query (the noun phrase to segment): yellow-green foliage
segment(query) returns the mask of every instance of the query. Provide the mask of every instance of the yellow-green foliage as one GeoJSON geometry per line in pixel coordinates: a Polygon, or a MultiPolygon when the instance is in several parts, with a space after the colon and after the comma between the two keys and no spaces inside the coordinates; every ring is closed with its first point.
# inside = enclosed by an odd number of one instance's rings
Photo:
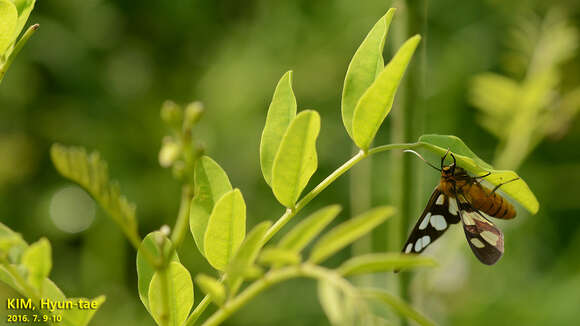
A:
{"type": "Polygon", "coordinates": [[[580,86],[570,89],[562,86],[565,73],[561,65],[574,56],[579,38],[578,32],[566,19],[560,11],[552,10],[542,21],[534,17],[521,18],[519,23],[508,32],[508,42],[510,49],[505,57],[505,67],[509,74],[484,73],[476,76],[473,81],[470,93],[470,101],[481,111],[480,124],[500,140],[500,145],[496,154],[495,166],[501,168],[516,169],[525,158],[544,137],[563,135],[570,120],[574,118],[580,108],[580,86]]]}

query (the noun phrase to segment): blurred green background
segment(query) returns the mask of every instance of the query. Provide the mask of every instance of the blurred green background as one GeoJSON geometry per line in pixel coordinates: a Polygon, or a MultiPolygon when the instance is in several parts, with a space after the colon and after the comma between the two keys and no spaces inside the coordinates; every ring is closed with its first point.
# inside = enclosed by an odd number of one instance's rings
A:
{"type": "MultiPolygon", "coordinates": [[[[154,325],[136,294],[135,253],[111,220],[82,192],[58,175],[49,160],[49,146],[56,142],[98,150],[109,163],[111,175],[120,182],[122,191],[137,205],[142,236],[164,224],[173,225],[179,204],[180,186],[169,171],[160,167],[157,158],[163,135],[167,132],[159,117],[159,108],[166,98],[182,103],[200,99],[207,110],[195,134],[207,151],[228,173],[233,184],[242,190],[248,206],[248,228],[265,219],[275,220],[283,211],[261,177],[258,148],[265,115],[275,84],[286,70],[294,70],[294,88],[300,109],[313,108],[321,113],[322,127],[318,145],[320,165],[309,186],[316,184],[352,155],[353,148],[340,119],[340,95],[347,64],[371,26],[392,6],[405,6],[387,1],[265,1],[217,1],[39,0],[28,22],[42,26],[19,55],[0,86],[0,221],[21,234],[30,243],[45,235],[53,244],[53,279],[69,297],[107,295],[107,302],[96,315],[92,325],[154,325]]],[[[580,300],[580,200],[580,121],[572,119],[580,102],[569,98],[567,116],[552,108],[580,86],[580,59],[577,46],[580,23],[580,3],[576,1],[466,1],[445,1],[410,3],[424,40],[411,65],[420,69],[422,81],[414,85],[423,98],[416,109],[422,122],[418,133],[457,134],[485,161],[496,162],[506,141],[485,122],[486,111],[471,96],[476,75],[491,71],[519,82],[532,77],[529,67],[559,55],[538,51],[535,41],[558,40],[545,18],[557,11],[556,22],[566,22],[570,37],[562,37],[566,55],[552,60],[557,82],[542,90],[551,98],[540,106],[548,120],[531,119],[540,126],[556,115],[561,120],[548,131],[533,128],[534,149],[517,169],[540,200],[540,212],[533,217],[519,208],[516,220],[497,222],[505,234],[505,256],[492,268],[479,263],[467,247],[461,228],[454,228],[426,253],[440,261],[440,268],[422,270],[412,276],[411,288],[414,305],[442,325],[571,325],[577,323],[580,300]],[[510,38],[511,31],[520,29],[521,45],[510,38]]],[[[317,302],[315,283],[299,279],[271,289],[227,321],[226,325],[324,325],[328,322],[317,302]]],[[[381,153],[368,166],[372,175],[369,198],[350,198],[349,177],[342,177],[319,197],[303,215],[330,202],[344,206],[341,217],[347,219],[359,200],[379,204],[392,203],[396,192],[390,174],[391,155],[381,153]]],[[[211,273],[210,267],[198,253],[190,235],[178,252],[189,271],[211,273]]],[[[415,165],[422,175],[415,213],[420,214],[439,175],[421,163],[415,165]]],[[[388,234],[383,226],[372,235],[371,245],[357,245],[352,251],[385,250],[388,234]]],[[[391,126],[389,117],[375,144],[390,143],[391,126]]],[[[408,10],[402,9],[395,15],[394,28],[402,32],[408,10]]],[[[394,34],[388,34],[387,59],[392,55],[394,34]]],[[[495,128],[510,128],[505,116],[495,128]]],[[[385,284],[385,277],[378,277],[372,281],[385,284]]],[[[196,287],[196,304],[203,297],[196,287]]],[[[482,92],[492,99],[500,95],[482,92]]]]}

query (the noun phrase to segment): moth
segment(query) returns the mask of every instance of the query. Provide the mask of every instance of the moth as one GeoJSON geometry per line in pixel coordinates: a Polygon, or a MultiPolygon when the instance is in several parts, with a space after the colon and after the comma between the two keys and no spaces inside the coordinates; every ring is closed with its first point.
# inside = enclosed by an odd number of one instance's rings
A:
{"type": "Polygon", "coordinates": [[[440,169],[428,162],[417,152],[406,150],[418,156],[430,166],[441,172],[441,177],[426,206],[403,247],[402,253],[420,253],[443,234],[452,224],[458,224],[461,220],[467,241],[475,256],[483,263],[487,265],[493,265],[500,259],[504,251],[504,240],[502,232],[490,221],[489,216],[500,219],[512,219],[517,215],[513,205],[496,192],[502,185],[517,180],[518,178],[499,184],[492,189],[483,186],[480,181],[492,173],[489,172],[483,175],[474,177],[469,175],[463,168],[457,166],[455,156],[448,150],[441,160],[440,169]],[[444,165],[448,152],[453,160],[452,164],[444,165]]]}

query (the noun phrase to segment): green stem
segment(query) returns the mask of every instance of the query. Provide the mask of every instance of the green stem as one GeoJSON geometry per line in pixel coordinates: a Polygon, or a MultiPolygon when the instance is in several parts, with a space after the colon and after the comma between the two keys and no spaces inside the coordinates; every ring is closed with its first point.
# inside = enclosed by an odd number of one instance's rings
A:
{"type": "MultiPolygon", "coordinates": [[[[405,116],[403,123],[404,127],[403,132],[404,137],[403,142],[418,138],[424,128],[425,118],[425,95],[423,91],[425,87],[426,55],[426,44],[428,35],[426,22],[428,6],[428,0],[414,1],[406,0],[407,11],[406,20],[406,36],[420,34],[424,37],[419,49],[420,61],[418,65],[410,65],[407,74],[404,84],[404,109],[400,110],[405,116]]],[[[401,215],[400,237],[403,242],[412,224],[417,205],[418,197],[420,195],[421,175],[415,167],[417,160],[412,160],[411,156],[402,156],[402,162],[401,215]]],[[[410,302],[409,286],[411,277],[411,273],[404,273],[400,276],[399,283],[400,297],[405,301],[410,302]]],[[[408,325],[407,319],[403,319],[401,325],[408,325]]]]}
{"type": "Polygon", "coordinates": [[[369,154],[361,150],[354,156],[333,172],[299,201],[298,202],[293,209],[287,209],[285,213],[277,220],[275,224],[270,227],[265,236],[265,242],[269,241],[281,228],[285,225],[304,207],[320,193],[331,184],[339,177],[346,172],[353,166],[364,158],[369,154]]]}
{"type": "MultiPolygon", "coordinates": [[[[351,169],[349,176],[349,190],[350,212],[351,217],[357,216],[371,208],[372,178],[372,156],[368,159],[362,161],[351,169]]],[[[371,232],[353,243],[351,250],[351,255],[356,256],[372,252],[373,237],[373,233],[371,232]]],[[[352,281],[359,286],[363,285],[370,286],[374,277],[371,273],[364,275],[358,275],[352,281]]]]}
{"type": "Polygon", "coordinates": [[[195,308],[188,318],[185,323],[185,325],[194,325],[201,315],[209,305],[211,303],[211,299],[209,295],[206,295],[202,300],[195,308]]]}
{"type": "MultiPolygon", "coordinates": [[[[345,173],[357,163],[369,156],[382,152],[398,149],[413,149],[422,145],[419,143],[403,143],[401,144],[391,144],[379,146],[369,149],[366,153],[362,150],[346,162],[333,172],[299,201],[293,209],[288,209],[267,232],[265,236],[264,244],[269,240],[305,206],[339,177],[345,173]]],[[[208,306],[211,301],[207,294],[190,315],[184,325],[189,326],[193,326],[198,319],[208,306]]],[[[225,273],[222,280],[228,275],[225,273]]]]}
{"type": "MultiPolygon", "coordinates": [[[[390,202],[398,208],[397,217],[393,219],[387,226],[386,251],[398,251],[403,240],[402,231],[404,228],[405,206],[403,202],[405,187],[404,181],[405,165],[402,153],[393,152],[390,156],[391,161],[390,170],[391,188],[397,190],[390,193],[390,202]]],[[[406,110],[406,94],[405,79],[401,85],[394,103],[395,108],[392,112],[390,121],[391,125],[391,142],[403,142],[408,140],[405,135],[406,127],[406,121],[408,118],[406,110]]],[[[407,12],[407,7],[404,0],[396,0],[393,6],[401,9],[402,17],[396,21],[393,27],[392,48],[397,49],[404,43],[408,34],[406,26],[404,23],[407,12]]],[[[399,293],[404,282],[401,278],[405,273],[398,275],[386,275],[385,286],[391,289],[395,293],[399,293]]],[[[411,64],[408,69],[412,68],[411,64]]]]}
{"type": "Polygon", "coordinates": [[[419,144],[411,143],[413,144],[392,144],[379,146],[368,150],[366,153],[362,149],[354,156],[333,172],[299,201],[298,202],[293,209],[287,209],[285,213],[279,218],[275,224],[270,227],[265,236],[265,242],[269,241],[281,228],[285,225],[303,208],[312,200],[338,178],[359,162],[370,155],[385,151],[396,149],[406,149],[413,148],[419,144]]]}
{"type": "Polygon", "coordinates": [[[388,151],[396,149],[413,149],[421,147],[424,143],[417,142],[415,143],[409,143],[391,144],[378,146],[371,149],[368,152],[369,155],[373,155],[381,152],[388,151]]]}
{"type": "Polygon", "coordinates": [[[187,232],[189,224],[189,209],[191,200],[193,196],[192,189],[191,185],[187,184],[182,187],[181,201],[178,215],[175,226],[172,233],[171,237],[174,247],[178,248],[183,240],[187,232]]]}
{"type": "Polygon", "coordinates": [[[27,42],[34,32],[39,28],[39,24],[35,24],[30,26],[24,34],[19,40],[14,47],[13,51],[9,56],[4,64],[0,68],[0,82],[2,81],[8,69],[14,60],[16,56],[27,42]]]}
{"type": "Polygon", "coordinates": [[[285,268],[271,271],[261,278],[250,285],[236,297],[228,302],[218,310],[207,320],[201,326],[213,326],[218,325],[224,321],[232,314],[243,306],[249,301],[256,296],[273,285],[289,279],[301,277],[311,278],[319,280],[328,281],[339,287],[347,293],[356,293],[356,290],[350,283],[335,272],[315,265],[305,263],[305,264],[285,268]]]}
{"type": "Polygon", "coordinates": [[[167,267],[156,270],[160,278],[161,284],[161,296],[162,304],[161,306],[162,310],[159,317],[159,321],[161,326],[169,325],[170,314],[169,291],[169,281],[167,273],[169,272],[167,267]]]}

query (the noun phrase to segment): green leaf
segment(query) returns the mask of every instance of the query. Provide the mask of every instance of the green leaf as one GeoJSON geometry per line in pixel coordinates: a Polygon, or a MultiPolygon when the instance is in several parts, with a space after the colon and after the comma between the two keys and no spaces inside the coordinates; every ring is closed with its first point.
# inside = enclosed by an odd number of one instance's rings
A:
{"type": "Polygon", "coordinates": [[[18,21],[17,26],[14,32],[14,39],[16,39],[24,27],[35,4],[35,0],[14,0],[14,3],[17,9],[18,13],[18,21]]]}
{"type": "Polygon", "coordinates": [[[429,257],[395,253],[376,253],[374,254],[368,254],[351,258],[341,265],[337,270],[341,275],[346,276],[372,273],[390,271],[416,267],[431,267],[437,265],[436,261],[429,257]]]}
{"type": "Polygon", "coordinates": [[[18,14],[17,9],[11,1],[7,0],[0,0],[0,58],[14,41],[14,33],[17,27],[18,21],[18,14]]]}
{"type": "Polygon", "coordinates": [[[33,6],[35,1],[36,0],[9,0],[12,1],[16,8],[19,16],[22,15],[23,11],[29,6],[32,4],[33,6]]]}
{"type": "Polygon", "coordinates": [[[28,244],[22,239],[21,235],[13,231],[9,228],[4,225],[5,224],[0,223],[0,255],[6,254],[10,260],[12,262],[16,263],[20,262],[23,252],[28,248],[28,244]]]}
{"type": "Polygon", "coordinates": [[[377,76],[384,68],[383,52],[385,41],[389,27],[396,9],[392,7],[374,26],[365,38],[355,53],[349,65],[345,78],[342,95],[342,117],[343,123],[350,137],[353,138],[352,127],[352,123],[355,107],[360,98],[363,94],[373,82],[377,76]]]}
{"type": "MultiPolygon", "coordinates": [[[[29,246],[20,236],[1,223],[0,224],[0,244],[5,240],[15,240],[8,249],[10,264],[16,271],[19,279],[24,279],[28,278],[27,282],[35,288],[33,293],[29,293],[28,290],[20,286],[15,276],[8,270],[4,264],[0,264],[0,280],[18,292],[25,297],[37,296],[43,299],[49,299],[54,302],[74,301],[78,304],[79,298],[67,298],[64,294],[51,280],[46,277],[50,273],[51,265],[51,250],[50,243],[44,238],[29,246]],[[18,268],[22,266],[27,268],[18,268]],[[22,265],[19,264],[21,259],[22,265]]],[[[83,326],[87,325],[98,308],[88,310],[72,309],[58,310],[51,312],[45,309],[39,310],[43,313],[54,316],[58,315],[63,318],[58,324],[64,326],[83,326]]],[[[95,301],[99,307],[106,300],[103,295],[89,301],[95,301]]],[[[5,247],[0,250],[0,255],[6,255],[5,247]]],[[[35,302],[36,308],[39,303],[35,302]]]]}
{"type": "Polygon", "coordinates": [[[281,142],[280,147],[274,159],[272,177],[272,187],[274,194],[280,203],[287,207],[293,207],[310,178],[316,170],[318,162],[316,150],[316,140],[318,136],[320,128],[320,118],[318,112],[311,110],[304,110],[297,115],[286,131],[281,142]]]}
{"type": "Polygon", "coordinates": [[[105,161],[101,159],[97,152],[87,155],[85,148],[73,147],[66,147],[59,144],[54,144],[51,148],[51,157],[57,171],[64,177],[78,184],[90,193],[95,199],[120,227],[135,247],[139,245],[139,237],[137,229],[136,208],[134,204],[129,202],[125,197],[121,195],[118,184],[109,180],[107,165],[105,161]]]}
{"type": "Polygon", "coordinates": [[[44,282],[41,293],[41,297],[49,299],[52,301],[62,301],[66,300],[66,296],[64,294],[52,280],[46,279],[44,282]]]}
{"type": "Polygon", "coordinates": [[[345,310],[344,303],[345,301],[341,292],[330,282],[322,280],[318,282],[318,293],[319,301],[327,317],[332,325],[340,325],[344,323],[345,317],[345,310]]]}
{"type": "Polygon", "coordinates": [[[369,148],[382,123],[390,111],[392,106],[395,94],[410,60],[421,39],[420,35],[415,35],[406,41],[368,89],[364,93],[356,105],[353,116],[352,129],[354,141],[359,148],[366,150],[369,148]]]}
{"type": "MultiPolygon", "coordinates": [[[[154,258],[161,262],[164,257],[169,254],[169,250],[172,248],[171,240],[167,238],[164,234],[158,231],[155,231],[148,234],[143,240],[137,252],[137,256],[136,260],[138,281],[138,290],[140,298],[145,307],[149,310],[149,300],[148,296],[150,283],[156,270],[155,266],[152,266],[144,256],[144,252],[146,251],[153,255],[154,258]],[[162,254],[160,247],[160,243],[164,243],[164,251],[162,254]]],[[[179,262],[179,258],[174,250],[171,261],[179,262]]]]}
{"type": "MultiPolygon", "coordinates": [[[[442,157],[448,149],[455,155],[458,165],[474,175],[482,175],[488,172],[492,173],[483,179],[493,185],[497,185],[504,182],[519,178],[516,172],[508,170],[494,170],[493,167],[479,158],[458,137],[445,135],[424,135],[419,138],[419,142],[420,146],[442,157]]],[[[501,186],[501,191],[515,200],[534,215],[539,209],[539,202],[524,180],[520,179],[501,186]]]]}
{"type": "Polygon", "coordinates": [[[229,263],[226,271],[228,275],[227,281],[230,288],[230,294],[234,296],[244,276],[249,268],[254,265],[257,256],[264,243],[264,236],[266,232],[271,225],[271,221],[264,221],[253,228],[248,235],[235,254],[233,258],[229,263]]]}
{"type": "Polygon", "coordinates": [[[402,316],[415,321],[420,325],[425,326],[430,326],[435,325],[435,323],[416,310],[405,302],[399,298],[391,294],[380,289],[361,289],[361,291],[364,295],[368,297],[382,302],[392,307],[396,312],[402,316]]]}
{"type": "Polygon", "coordinates": [[[205,253],[208,261],[214,268],[223,271],[232,257],[239,247],[245,237],[246,207],[243,197],[239,189],[234,189],[221,197],[216,204],[210,216],[204,238],[205,253]]]}
{"type": "Polygon", "coordinates": [[[334,282],[328,279],[318,281],[318,295],[320,303],[332,326],[368,325],[375,325],[369,323],[370,312],[363,301],[359,297],[358,292],[355,287],[346,292],[344,287],[340,287],[334,282]]]}
{"type": "MultiPolygon", "coordinates": [[[[97,309],[93,309],[81,310],[76,308],[72,309],[56,310],[52,312],[45,310],[40,310],[49,315],[58,316],[62,317],[62,321],[56,323],[60,326],[87,326],[95,313],[105,300],[105,296],[100,296],[93,299],[82,299],[97,302],[97,309]]],[[[42,291],[39,296],[44,299],[48,299],[54,302],[59,302],[72,301],[78,303],[81,298],[67,298],[61,290],[49,279],[45,279],[42,286],[42,291]]]]}
{"type": "Polygon", "coordinates": [[[193,305],[194,299],[193,283],[190,274],[186,268],[178,262],[173,261],[169,264],[166,270],[156,272],[151,281],[148,294],[151,314],[159,325],[180,326],[186,319],[193,305]],[[163,282],[166,282],[166,291],[163,291],[163,282]],[[164,313],[164,306],[169,309],[164,313]]]}
{"type": "Polygon", "coordinates": [[[32,244],[27,248],[22,257],[22,263],[26,268],[28,272],[28,283],[37,289],[40,289],[45,279],[49,276],[52,266],[52,252],[50,242],[45,238],[41,238],[40,240],[32,244]]]}
{"type": "Polygon", "coordinates": [[[292,71],[288,71],[282,76],[277,85],[271,102],[268,111],[265,125],[262,133],[260,147],[260,162],[263,176],[267,184],[271,186],[273,162],[280,146],[283,136],[291,122],[295,118],[297,109],[297,103],[292,88],[292,71]]]}
{"type": "MultiPolygon", "coordinates": [[[[73,298],[67,299],[77,303],[78,304],[81,299],[83,302],[83,306],[88,302],[90,304],[96,304],[96,308],[81,309],[75,308],[68,310],[64,310],[63,318],[63,322],[58,323],[58,325],[83,326],[88,325],[97,311],[106,300],[105,296],[100,296],[94,299],[80,298],[73,298]]],[[[61,311],[58,312],[61,313],[61,311]]]]}
{"type": "Polygon", "coordinates": [[[312,250],[309,261],[316,264],[322,261],[359,238],[370,231],[395,213],[393,207],[377,207],[347,221],[342,223],[334,228],[322,237],[315,245],[312,250]]]}
{"type": "Polygon", "coordinates": [[[216,304],[220,306],[224,303],[225,299],[225,288],[222,283],[221,283],[216,279],[210,276],[203,274],[198,274],[195,279],[195,281],[200,288],[205,294],[209,295],[216,304]]]}
{"type": "Polygon", "coordinates": [[[313,239],[337,216],[341,209],[340,205],[332,205],[321,209],[313,213],[298,224],[281,239],[278,245],[279,248],[297,252],[300,252],[313,239]]]}
{"type": "Polygon", "coordinates": [[[259,259],[258,259],[261,264],[266,265],[274,266],[276,267],[284,265],[294,265],[299,264],[301,260],[301,256],[297,251],[285,249],[277,248],[265,248],[261,253],[259,259]]]}
{"type": "Polygon", "coordinates": [[[2,282],[10,287],[20,293],[24,292],[18,285],[12,276],[6,269],[3,265],[0,265],[0,282],[2,282]]]}
{"type": "MultiPolygon", "coordinates": [[[[42,286],[42,290],[39,296],[44,299],[48,299],[54,302],[63,302],[67,300],[66,296],[54,282],[49,279],[45,279],[45,280],[42,286]]],[[[56,310],[52,312],[46,309],[42,309],[39,311],[45,312],[50,315],[61,315],[63,320],[59,324],[70,326],[76,326],[71,320],[70,315],[65,312],[63,315],[60,310],[56,310]]]]}
{"type": "Polygon", "coordinates": [[[225,171],[213,160],[207,156],[203,156],[197,161],[194,174],[194,180],[195,188],[194,192],[195,196],[191,202],[190,211],[190,229],[197,246],[201,253],[205,255],[204,244],[204,238],[206,231],[209,217],[216,203],[223,195],[232,190],[230,181],[225,171]]]}
{"type": "Polygon", "coordinates": [[[430,134],[428,135],[424,135],[419,138],[419,142],[426,148],[437,154],[438,156],[442,157],[446,153],[448,148],[456,157],[458,165],[465,169],[482,171],[484,169],[493,169],[491,165],[487,163],[478,157],[462,140],[455,136],[430,134]]]}

